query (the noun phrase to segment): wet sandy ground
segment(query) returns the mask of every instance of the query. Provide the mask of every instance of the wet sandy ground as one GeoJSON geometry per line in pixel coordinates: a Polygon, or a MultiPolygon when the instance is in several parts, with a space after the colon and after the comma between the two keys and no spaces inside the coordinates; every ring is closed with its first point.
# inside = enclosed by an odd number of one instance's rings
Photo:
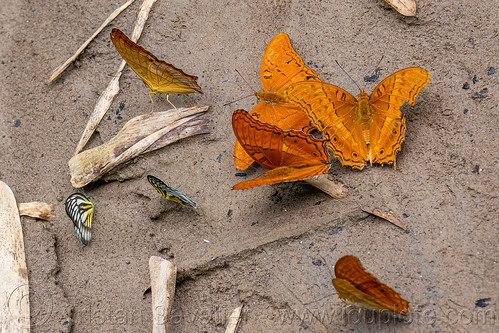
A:
{"type": "MultiPolygon", "coordinates": [[[[142,332],[152,330],[151,295],[142,296],[148,282],[148,260],[151,254],[174,260],[180,268],[171,321],[173,332],[224,332],[227,316],[234,307],[245,304],[238,332],[437,331],[471,332],[499,330],[495,319],[498,295],[497,154],[499,52],[497,2],[418,1],[418,18],[403,18],[381,0],[341,1],[259,1],[253,2],[157,1],[139,43],[162,59],[199,78],[205,95],[170,96],[176,106],[210,104],[210,134],[184,140],[139,158],[112,172],[107,178],[83,189],[96,205],[92,243],[84,248],[76,239],[72,225],[64,211],[64,199],[73,193],[67,163],[100,94],[121,62],[108,36],[113,26],[130,33],[139,3],[133,4],[96,39],[60,79],[47,87],[49,72],[70,56],[121,2],[117,1],[55,1],[47,3],[5,0],[1,7],[0,81],[0,178],[12,188],[19,202],[40,201],[56,203],[56,218],[50,223],[22,217],[31,292],[32,332],[142,332]],[[403,106],[407,121],[406,139],[397,158],[397,168],[374,166],[357,172],[333,163],[333,178],[351,186],[348,197],[338,201],[306,185],[264,187],[239,192],[231,191],[232,184],[261,174],[261,168],[249,168],[246,178],[237,177],[232,158],[234,140],[230,122],[232,112],[240,107],[249,110],[257,102],[251,96],[228,106],[223,105],[259,90],[259,65],[265,45],[279,32],[288,32],[297,51],[325,80],[357,95],[357,88],[334,62],[335,58],[368,93],[376,86],[362,79],[372,74],[382,56],[380,79],[408,66],[420,66],[431,72],[431,81],[417,98],[415,107],[403,106]],[[358,256],[367,269],[410,301],[411,316],[404,321],[364,318],[353,310],[347,310],[347,317],[331,283],[334,262],[346,253],[358,256]],[[145,179],[151,173],[190,196],[199,206],[197,211],[162,200],[145,179]],[[408,233],[361,211],[367,205],[393,209],[410,225],[408,233]],[[234,70],[241,72],[247,85],[234,70]]],[[[87,148],[108,141],[130,119],[151,110],[147,87],[127,68],[121,80],[121,91],[87,148]]],[[[167,103],[155,98],[157,110],[170,109],[167,103]]]]}

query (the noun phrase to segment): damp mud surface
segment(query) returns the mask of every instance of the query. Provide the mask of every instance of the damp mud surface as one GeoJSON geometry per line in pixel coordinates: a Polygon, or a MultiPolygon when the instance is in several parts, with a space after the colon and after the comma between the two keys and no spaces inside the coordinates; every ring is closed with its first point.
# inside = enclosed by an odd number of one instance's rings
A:
{"type": "MultiPolygon", "coordinates": [[[[96,102],[121,61],[108,36],[114,26],[130,35],[140,1],[128,8],[99,35],[57,81],[47,86],[50,72],[68,58],[123,1],[57,1],[45,2],[4,0],[0,9],[0,179],[11,187],[18,202],[43,201],[56,204],[55,219],[49,222],[22,217],[30,289],[31,332],[150,332],[152,328],[151,294],[145,292],[149,282],[148,260],[153,254],[174,261],[178,266],[177,286],[170,321],[171,332],[224,332],[230,311],[244,304],[238,332],[417,332],[497,332],[498,279],[498,160],[499,48],[497,2],[419,1],[417,17],[403,17],[381,0],[313,1],[156,1],[138,43],[161,59],[196,77],[205,94],[172,95],[168,98],[178,107],[208,103],[211,133],[188,138],[128,162],[82,190],[95,204],[91,243],[85,247],[76,238],[72,223],[64,211],[64,200],[76,190],[71,186],[68,163],[96,102]],[[430,71],[431,81],[416,98],[416,106],[403,105],[407,129],[401,151],[397,155],[397,167],[370,165],[360,172],[333,162],[332,178],[349,186],[348,197],[337,200],[305,184],[286,184],[241,191],[230,190],[235,183],[261,175],[263,169],[253,166],[243,173],[234,167],[231,116],[235,109],[251,110],[257,98],[244,97],[260,90],[259,65],[267,43],[280,31],[288,34],[297,53],[326,81],[357,95],[359,90],[334,60],[369,94],[382,79],[405,67],[418,66],[430,71]],[[410,302],[410,314],[405,320],[387,319],[375,313],[346,308],[332,286],[335,261],[347,254],[358,256],[366,269],[410,302]],[[162,199],[146,179],[150,173],[197,202],[197,210],[162,199]],[[408,232],[362,211],[367,208],[392,209],[408,226],[408,232]]],[[[152,110],[147,87],[129,68],[125,67],[120,91],[86,148],[94,147],[110,140],[128,120],[152,110]]],[[[171,109],[164,96],[153,95],[155,112],[171,109]]]]}

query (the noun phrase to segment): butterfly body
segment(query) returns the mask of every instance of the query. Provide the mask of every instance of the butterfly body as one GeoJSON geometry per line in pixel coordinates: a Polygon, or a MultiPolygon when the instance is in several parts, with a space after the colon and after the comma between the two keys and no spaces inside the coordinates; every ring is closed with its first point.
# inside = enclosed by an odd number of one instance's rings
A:
{"type": "Polygon", "coordinates": [[[426,70],[416,67],[401,70],[384,79],[374,90],[369,97],[362,90],[357,99],[349,93],[339,87],[325,83],[306,81],[296,83],[288,87],[286,94],[288,101],[298,106],[305,113],[315,127],[323,132],[324,137],[328,142],[328,146],[343,165],[347,165],[357,169],[362,169],[366,163],[392,164],[396,167],[396,154],[401,148],[401,144],[405,138],[405,119],[399,108],[406,102],[415,105],[415,98],[423,87],[430,81],[430,75],[426,70]]]}

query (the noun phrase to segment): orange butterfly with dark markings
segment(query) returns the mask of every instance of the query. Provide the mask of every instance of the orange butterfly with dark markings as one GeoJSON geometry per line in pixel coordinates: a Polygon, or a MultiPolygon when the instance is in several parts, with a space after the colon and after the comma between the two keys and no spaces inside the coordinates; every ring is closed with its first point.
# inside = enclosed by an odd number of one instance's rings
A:
{"type": "Polygon", "coordinates": [[[327,173],[330,167],[329,160],[330,158],[324,141],[316,139],[311,135],[295,130],[289,130],[285,131],[274,125],[267,124],[255,119],[244,110],[236,110],[233,115],[232,124],[235,135],[242,147],[251,158],[262,166],[270,170],[264,173],[262,177],[242,182],[232,186],[236,190],[248,189],[258,186],[290,181],[300,180],[327,173]]]}
{"type": "Polygon", "coordinates": [[[395,291],[381,282],[375,277],[366,271],[356,256],[348,255],[339,259],[335,266],[335,272],[336,278],[332,282],[340,298],[356,306],[372,310],[389,312],[403,315],[407,315],[409,311],[409,303],[395,291]]]}
{"type": "Polygon", "coordinates": [[[196,92],[203,94],[200,86],[196,83],[197,77],[186,74],[181,70],[157,58],[152,54],[132,41],[123,33],[117,29],[113,29],[111,33],[111,39],[115,47],[122,57],[130,67],[143,81],[146,86],[152,90],[150,93],[165,93],[188,94],[196,92]]]}
{"type": "Polygon", "coordinates": [[[288,100],[297,105],[303,110],[316,128],[323,132],[324,139],[328,141],[328,146],[343,165],[348,165],[356,169],[363,169],[367,161],[371,163],[392,164],[396,168],[396,153],[400,151],[406,128],[404,117],[399,108],[406,102],[414,106],[415,98],[431,79],[427,70],[417,67],[402,69],[381,81],[369,97],[362,89],[357,99],[340,87],[320,82],[299,82],[292,85],[287,89],[286,94],[288,100]]]}
{"type": "MultiPolygon", "coordinates": [[[[308,133],[315,129],[310,123],[306,115],[296,106],[287,102],[284,93],[288,86],[296,82],[307,80],[322,82],[318,77],[316,72],[305,65],[302,59],[293,48],[288,35],[284,33],[280,33],[271,40],[266,48],[262,58],[260,73],[261,83],[264,90],[255,94],[260,101],[250,112],[254,118],[264,123],[275,125],[284,130],[294,129],[303,131],[308,133]]],[[[234,161],[237,168],[243,170],[249,167],[254,161],[245,151],[240,144],[236,141],[234,152],[234,161]]]]}

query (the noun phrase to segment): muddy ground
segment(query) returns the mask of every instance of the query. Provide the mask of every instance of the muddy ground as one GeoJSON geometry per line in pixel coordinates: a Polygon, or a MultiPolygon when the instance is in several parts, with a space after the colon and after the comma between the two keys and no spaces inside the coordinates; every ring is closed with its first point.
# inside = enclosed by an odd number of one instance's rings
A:
{"type": "MultiPolygon", "coordinates": [[[[173,260],[180,267],[171,319],[172,332],[224,332],[229,311],[243,303],[244,307],[238,332],[336,332],[340,331],[455,332],[490,332],[499,329],[495,313],[498,302],[498,239],[497,216],[499,39],[496,1],[419,1],[417,18],[404,18],[381,0],[341,1],[156,1],[139,43],[162,59],[198,77],[205,95],[169,96],[176,106],[210,104],[210,134],[189,138],[139,158],[112,172],[107,178],[82,189],[95,203],[92,243],[85,247],[77,240],[63,202],[73,191],[67,164],[99,96],[121,61],[108,36],[113,26],[130,34],[140,2],[136,2],[101,33],[55,83],[46,85],[50,71],[66,60],[123,1],[54,1],[48,2],[4,0],[0,8],[0,157],[0,179],[11,187],[19,202],[44,201],[56,204],[56,218],[51,222],[22,218],[30,285],[31,332],[151,332],[151,295],[147,293],[149,256],[156,255],[173,260]],[[237,108],[251,109],[256,102],[254,96],[232,102],[260,89],[259,68],[264,46],[279,32],[288,32],[297,51],[325,80],[357,95],[358,89],[333,61],[337,60],[368,94],[377,84],[362,81],[365,75],[372,75],[382,55],[380,79],[408,66],[421,66],[431,73],[431,81],[417,97],[415,107],[403,106],[407,121],[406,139],[397,158],[397,168],[370,166],[359,172],[333,162],[333,178],[350,186],[349,196],[338,201],[307,185],[268,186],[237,192],[230,189],[234,183],[260,175],[262,168],[249,168],[247,178],[237,177],[232,157],[235,138],[231,128],[231,114],[237,108]],[[344,308],[331,283],[336,260],[347,253],[358,256],[367,269],[410,301],[411,313],[406,321],[378,318],[371,313],[344,308]],[[145,178],[151,173],[190,196],[198,205],[197,211],[161,199],[145,178]],[[361,211],[369,206],[393,209],[409,224],[409,233],[361,211]]],[[[148,89],[128,67],[121,79],[121,91],[87,148],[107,142],[131,118],[151,111],[148,89]]],[[[170,109],[167,102],[154,96],[157,110],[170,109]]]]}

